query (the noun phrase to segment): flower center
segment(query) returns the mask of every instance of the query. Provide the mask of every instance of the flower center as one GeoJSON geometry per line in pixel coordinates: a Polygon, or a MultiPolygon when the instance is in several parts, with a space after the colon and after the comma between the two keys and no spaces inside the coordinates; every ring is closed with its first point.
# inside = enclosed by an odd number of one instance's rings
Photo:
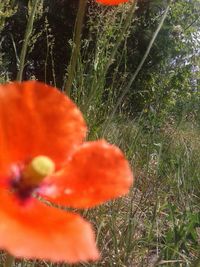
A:
{"type": "Polygon", "coordinates": [[[54,173],[55,169],[55,165],[53,161],[49,158],[45,156],[37,156],[30,161],[28,165],[27,165],[23,168],[21,170],[17,168],[13,169],[13,173],[10,185],[11,185],[11,190],[13,190],[18,196],[21,201],[28,199],[36,189],[37,189],[44,178],[54,173]]]}
{"type": "Polygon", "coordinates": [[[55,165],[53,161],[49,158],[45,156],[38,156],[34,158],[33,159],[28,165],[27,165],[23,171],[22,175],[23,183],[24,183],[31,186],[36,186],[47,176],[52,175],[55,170],[55,165]]]}

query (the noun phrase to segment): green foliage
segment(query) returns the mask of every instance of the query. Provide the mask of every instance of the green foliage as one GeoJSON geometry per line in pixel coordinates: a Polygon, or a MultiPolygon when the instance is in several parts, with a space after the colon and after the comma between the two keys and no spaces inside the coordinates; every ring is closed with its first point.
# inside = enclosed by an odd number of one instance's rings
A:
{"type": "MultiPolygon", "coordinates": [[[[161,108],[163,112],[168,112],[177,103],[186,102],[186,96],[196,94],[199,89],[199,79],[197,75],[199,63],[199,51],[200,46],[198,29],[200,25],[199,22],[199,5],[194,1],[175,1],[171,6],[170,12],[149,56],[135,83],[132,87],[129,97],[126,102],[133,111],[139,111],[146,108],[149,111],[154,110],[159,116],[161,108]],[[135,103],[134,107],[129,105],[130,100],[135,103]]],[[[155,8],[149,6],[149,9],[144,16],[143,13],[139,21],[140,27],[135,33],[137,41],[141,47],[140,49],[136,48],[136,52],[128,52],[129,57],[131,70],[135,68],[132,62],[139,62],[144,52],[147,43],[154,30],[157,19],[162,11],[162,5],[160,5],[160,9],[155,12],[155,8]],[[142,33],[139,31],[142,27],[142,33]],[[140,51],[141,55],[137,53],[140,51]]],[[[133,42],[133,38],[129,41],[133,42]]],[[[129,50],[133,48],[128,48],[129,50]]]]}
{"type": "MultiPolygon", "coordinates": [[[[5,1],[1,1],[0,4],[0,32],[1,32],[5,24],[6,19],[13,15],[16,11],[16,8],[13,7],[13,1],[11,0],[7,0],[5,1]]],[[[0,82],[2,83],[6,81],[8,77],[6,77],[5,72],[6,72],[4,66],[3,68],[3,64],[6,65],[6,62],[3,61],[3,52],[2,54],[0,50],[0,82]]],[[[0,36],[0,48],[1,48],[3,40],[3,38],[4,37],[0,36]]]]}
{"type": "Polygon", "coordinates": [[[200,212],[197,212],[188,210],[181,212],[178,207],[169,204],[170,213],[167,219],[167,223],[172,225],[172,226],[167,232],[164,238],[164,244],[165,244],[163,252],[163,256],[165,259],[178,258],[180,254],[184,253],[189,255],[191,253],[195,251],[195,250],[198,246],[198,237],[199,239],[197,232],[200,226],[200,212]]]}
{"type": "Polygon", "coordinates": [[[5,0],[7,1],[0,2],[0,32],[4,26],[4,25],[6,18],[8,18],[13,15],[16,11],[16,10],[13,6],[13,0],[5,0]]]}

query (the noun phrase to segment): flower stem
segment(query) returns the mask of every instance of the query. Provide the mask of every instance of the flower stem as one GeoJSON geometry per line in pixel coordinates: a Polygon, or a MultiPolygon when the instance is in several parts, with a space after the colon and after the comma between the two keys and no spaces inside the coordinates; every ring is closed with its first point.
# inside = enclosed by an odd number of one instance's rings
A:
{"type": "Polygon", "coordinates": [[[25,59],[27,51],[29,40],[32,32],[34,19],[37,5],[38,4],[38,0],[34,0],[30,16],[29,17],[27,25],[24,39],[20,56],[19,69],[17,76],[17,80],[20,81],[22,81],[23,72],[25,64],[25,59]]]}
{"type": "Polygon", "coordinates": [[[69,96],[71,92],[71,87],[74,79],[77,62],[80,50],[81,40],[81,35],[83,22],[86,8],[87,0],[79,0],[79,5],[76,20],[75,26],[74,33],[73,43],[72,52],[69,65],[68,68],[68,77],[66,81],[65,88],[65,92],[68,93],[69,96]]]}
{"type": "Polygon", "coordinates": [[[6,259],[4,267],[12,267],[15,259],[13,256],[8,253],[7,252],[6,259]]]}

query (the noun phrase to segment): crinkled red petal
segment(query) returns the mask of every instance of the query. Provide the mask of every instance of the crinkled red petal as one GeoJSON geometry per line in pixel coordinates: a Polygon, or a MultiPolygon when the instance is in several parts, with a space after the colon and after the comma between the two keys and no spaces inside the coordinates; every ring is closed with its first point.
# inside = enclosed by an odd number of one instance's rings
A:
{"type": "Polygon", "coordinates": [[[62,205],[65,205],[77,208],[86,208],[91,207],[109,200],[123,195],[127,193],[133,181],[133,177],[129,165],[122,152],[118,148],[103,141],[97,141],[95,142],[88,142],[79,147],[79,149],[73,154],[72,158],[63,170],[56,175],[47,179],[44,184],[41,191],[42,195],[49,200],[62,205]]]}
{"type": "Polygon", "coordinates": [[[69,263],[73,263],[83,261],[94,260],[98,259],[99,255],[95,243],[94,234],[89,223],[85,221],[78,215],[47,206],[35,199],[32,199],[25,203],[20,203],[12,194],[5,190],[0,190],[0,249],[6,250],[16,257],[33,258],[55,261],[64,261],[69,263]]]}
{"type": "Polygon", "coordinates": [[[15,82],[4,85],[0,85],[0,179],[2,176],[9,164],[28,160],[33,157],[39,155],[45,155],[51,158],[58,165],[62,163],[77,145],[81,144],[86,134],[86,126],[81,113],[73,102],[66,96],[54,88],[39,82],[33,81],[29,81],[20,83],[15,82]]]}

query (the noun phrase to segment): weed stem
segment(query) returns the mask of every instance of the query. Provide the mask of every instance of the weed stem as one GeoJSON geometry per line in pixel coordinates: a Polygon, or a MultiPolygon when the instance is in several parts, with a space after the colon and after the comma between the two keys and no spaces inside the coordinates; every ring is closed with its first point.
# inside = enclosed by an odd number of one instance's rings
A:
{"type": "Polygon", "coordinates": [[[79,0],[79,5],[76,20],[74,34],[73,43],[72,52],[69,65],[68,68],[68,77],[66,81],[65,90],[66,94],[67,92],[69,96],[71,92],[71,88],[75,74],[75,71],[77,63],[80,50],[81,38],[82,27],[85,13],[86,8],[87,0],[79,0]]]}
{"type": "Polygon", "coordinates": [[[24,40],[22,47],[21,53],[20,55],[19,70],[17,76],[17,80],[21,82],[22,80],[24,67],[25,65],[25,59],[27,51],[29,40],[32,32],[34,19],[37,5],[39,1],[40,0],[34,0],[33,3],[32,10],[31,8],[31,13],[29,17],[26,29],[24,40]]]}
{"type": "Polygon", "coordinates": [[[158,26],[152,37],[152,38],[142,59],[136,70],[133,74],[131,78],[128,83],[128,84],[119,98],[112,112],[109,117],[105,123],[103,134],[104,135],[107,128],[107,127],[114,116],[118,108],[122,102],[126,94],[127,94],[136,78],[143,66],[144,62],[145,62],[156,39],[163,25],[169,11],[170,7],[170,1],[158,26]]]}
{"type": "Polygon", "coordinates": [[[6,257],[6,261],[5,262],[4,267],[12,267],[15,259],[13,256],[8,253],[7,253],[6,257]]]}

